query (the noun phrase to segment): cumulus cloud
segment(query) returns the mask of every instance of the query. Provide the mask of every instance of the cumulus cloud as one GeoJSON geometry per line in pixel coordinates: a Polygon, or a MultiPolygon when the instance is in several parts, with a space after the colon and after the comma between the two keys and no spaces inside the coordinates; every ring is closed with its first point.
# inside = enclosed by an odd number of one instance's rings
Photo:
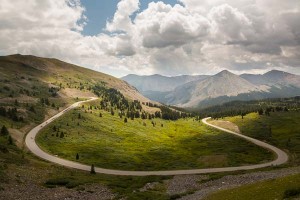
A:
{"type": "Polygon", "coordinates": [[[196,14],[192,14],[184,7],[180,5],[176,5],[173,7],[160,2],[156,3],[150,3],[148,8],[142,12],[136,17],[135,22],[136,29],[138,33],[141,37],[143,46],[149,48],[153,48],[155,47],[160,48],[168,46],[179,46],[190,42],[194,40],[198,40],[207,35],[209,28],[209,23],[207,19],[200,15],[196,14]]]}
{"type": "Polygon", "coordinates": [[[65,45],[64,41],[75,41],[82,36],[77,32],[82,30],[85,22],[79,23],[79,19],[86,19],[83,14],[84,10],[79,1],[71,0],[66,1],[56,0],[44,0],[46,1],[31,0],[25,2],[21,0],[12,1],[8,0],[2,0],[0,10],[0,45],[6,47],[1,49],[8,53],[39,51],[51,54],[51,48],[55,49],[56,48],[62,50],[69,47],[69,45],[65,45]],[[62,44],[58,42],[63,42],[62,44]]]}
{"type": "Polygon", "coordinates": [[[146,9],[140,10],[140,0],[121,0],[118,4],[117,9],[111,20],[107,21],[105,31],[100,33],[96,36],[86,36],[81,33],[88,20],[85,16],[86,11],[79,0],[29,0],[25,2],[21,0],[1,0],[0,11],[0,54],[4,55],[18,53],[58,58],[70,62],[119,76],[131,73],[147,74],[160,73],[167,75],[190,74],[204,74],[215,73],[222,69],[228,69],[238,72],[262,72],[272,68],[281,69],[300,74],[299,70],[300,62],[299,52],[300,48],[300,6],[298,0],[266,0],[262,1],[250,0],[202,0],[179,0],[180,4],[172,6],[160,1],[150,3],[146,9]]]}
{"type": "Polygon", "coordinates": [[[208,14],[209,19],[212,23],[212,35],[215,39],[219,39],[227,41],[246,41],[249,34],[253,34],[252,31],[253,29],[251,20],[245,16],[245,14],[241,12],[237,9],[232,7],[227,4],[226,4],[221,5],[216,7],[213,7],[208,14]]]}
{"type": "Polygon", "coordinates": [[[130,17],[133,13],[139,9],[139,0],[121,0],[118,4],[116,13],[114,15],[112,22],[107,22],[106,29],[111,32],[118,31],[124,31],[129,32],[131,29],[133,25],[130,17]]]}

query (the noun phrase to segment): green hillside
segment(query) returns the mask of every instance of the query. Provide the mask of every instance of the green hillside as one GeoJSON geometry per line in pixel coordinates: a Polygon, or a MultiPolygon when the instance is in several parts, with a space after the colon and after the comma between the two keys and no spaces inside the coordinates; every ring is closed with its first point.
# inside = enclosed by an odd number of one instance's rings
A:
{"type": "MultiPolygon", "coordinates": [[[[53,115],[72,103],[81,99],[98,95],[95,90],[99,90],[99,87],[102,91],[112,88],[120,91],[123,96],[130,101],[137,100],[141,102],[148,102],[148,99],[139,94],[137,90],[129,85],[125,82],[114,77],[70,64],[55,59],[43,58],[33,56],[14,55],[10,56],[4,56],[0,57],[0,125],[9,128],[12,135],[19,146],[22,146],[23,138],[26,132],[37,123],[41,122],[46,118],[53,115]]],[[[149,111],[154,109],[143,105],[143,109],[149,111]]]]}
{"type": "MultiPolygon", "coordinates": [[[[125,82],[112,76],[67,63],[56,59],[42,58],[33,56],[14,55],[10,56],[0,57],[0,65],[1,81],[5,87],[6,81],[10,82],[10,86],[14,85],[13,89],[22,89],[17,87],[24,83],[30,84],[33,81],[38,81],[53,87],[60,87],[60,89],[67,89],[65,88],[77,89],[85,91],[88,90],[90,91],[93,86],[100,83],[108,87],[117,89],[127,97],[133,100],[136,99],[142,101],[148,100],[138,93],[137,90],[125,82]]],[[[17,95],[18,90],[14,93],[17,95]]],[[[10,92],[5,92],[6,94],[10,92]]]]}
{"type": "MultiPolygon", "coordinates": [[[[13,199],[8,196],[11,190],[16,194],[25,191],[55,192],[59,190],[59,194],[66,192],[73,192],[79,194],[97,192],[90,186],[101,185],[113,193],[116,199],[174,199],[179,196],[167,194],[168,181],[174,177],[126,177],[97,174],[93,175],[88,172],[65,168],[39,159],[27,150],[23,141],[25,134],[34,126],[61,111],[69,105],[77,101],[98,95],[99,99],[67,112],[61,117],[45,127],[37,137],[39,145],[46,151],[67,159],[112,169],[135,170],[158,170],[185,169],[234,166],[261,163],[273,159],[272,153],[234,136],[210,128],[202,124],[198,118],[188,113],[178,111],[154,102],[150,102],[135,89],[125,82],[114,77],[70,64],[54,59],[42,58],[31,56],[13,55],[0,58],[0,196],[5,195],[6,199],[13,199]],[[143,190],[149,183],[156,183],[154,188],[143,190]]],[[[292,157],[290,164],[295,165],[299,164],[298,132],[299,116],[297,111],[288,111],[283,110],[266,115],[251,114],[244,117],[244,121],[240,120],[240,116],[227,119],[238,124],[243,132],[254,137],[267,141],[289,152],[292,157]],[[272,131],[271,138],[267,128],[271,127],[272,131]]],[[[205,175],[207,181],[221,177],[227,173],[205,175]]],[[[188,190],[179,195],[187,194],[194,191],[188,190]]],[[[279,104],[282,109],[287,106],[279,104]]]]}
{"type": "MultiPolygon", "coordinates": [[[[157,170],[188,169],[218,167],[238,166],[248,164],[255,164],[273,159],[272,153],[250,143],[226,133],[212,129],[192,118],[180,119],[176,121],[164,120],[160,118],[146,119],[136,118],[133,120],[128,118],[127,123],[124,122],[125,118],[104,110],[98,109],[101,101],[86,104],[82,107],[69,112],[42,130],[37,139],[38,144],[45,150],[54,155],[76,161],[76,154],[78,153],[80,158],[77,161],[89,164],[94,164],[100,167],[127,170],[157,170]]],[[[113,113],[117,113],[116,109],[113,113]]]]}
{"type": "Polygon", "coordinates": [[[243,118],[239,116],[223,118],[238,125],[242,133],[260,140],[264,140],[278,147],[287,151],[290,155],[290,159],[289,161],[291,165],[299,166],[300,162],[300,114],[299,110],[291,110],[287,112],[272,112],[268,115],[260,115],[257,113],[251,113],[243,117],[243,118]]]}
{"type": "Polygon", "coordinates": [[[247,200],[253,200],[253,199],[257,200],[280,199],[299,199],[300,195],[300,173],[295,175],[289,176],[282,178],[274,179],[258,183],[246,185],[241,187],[236,188],[215,193],[204,199],[207,200],[241,200],[239,199],[247,200]]]}

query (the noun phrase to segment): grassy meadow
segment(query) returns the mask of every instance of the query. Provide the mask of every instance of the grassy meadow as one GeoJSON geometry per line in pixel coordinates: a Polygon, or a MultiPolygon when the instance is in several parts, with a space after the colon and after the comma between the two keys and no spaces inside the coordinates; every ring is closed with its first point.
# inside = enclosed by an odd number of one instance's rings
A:
{"type": "Polygon", "coordinates": [[[4,190],[6,184],[24,184],[24,181],[31,181],[26,184],[33,184],[42,185],[47,188],[62,187],[77,190],[78,192],[86,190],[90,184],[101,184],[107,186],[112,192],[116,194],[116,199],[124,198],[133,199],[149,199],[153,198],[158,199],[171,199],[165,192],[166,189],[163,183],[164,180],[171,178],[172,177],[160,177],[156,176],[142,177],[137,177],[117,176],[98,174],[92,174],[78,170],[71,169],[52,164],[37,158],[30,153],[27,153],[21,150],[15,145],[8,145],[7,136],[0,136],[0,191],[4,190]],[[152,190],[144,192],[138,190],[149,182],[158,182],[159,184],[152,190]]]}
{"type": "Polygon", "coordinates": [[[300,112],[296,110],[292,110],[288,112],[271,112],[270,116],[266,115],[260,115],[257,113],[251,113],[247,115],[242,119],[241,116],[231,117],[224,118],[224,119],[234,123],[238,126],[243,134],[262,140],[266,141],[288,152],[290,156],[290,165],[300,165],[300,112]]]}
{"type": "Polygon", "coordinates": [[[202,123],[191,118],[187,119],[181,119],[177,121],[169,121],[158,119],[147,120],[137,119],[131,120],[130,118],[126,124],[116,113],[113,117],[111,113],[103,110],[95,109],[100,101],[86,104],[67,113],[42,130],[37,137],[37,143],[46,151],[57,156],[75,161],[77,152],[79,156],[78,162],[89,164],[94,164],[99,167],[114,169],[131,170],[165,170],[186,169],[235,166],[264,162],[273,158],[271,153],[246,141],[203,125],[202,123]]]}

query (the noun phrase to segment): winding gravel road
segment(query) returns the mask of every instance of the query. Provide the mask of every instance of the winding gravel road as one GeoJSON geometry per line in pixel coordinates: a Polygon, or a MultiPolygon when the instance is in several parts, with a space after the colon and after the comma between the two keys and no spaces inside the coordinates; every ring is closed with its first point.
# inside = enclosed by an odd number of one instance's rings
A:
{"type": "MultiPolygon", "coordinates": [[[[283,164],[288,161],[288,155],[283,151],[276,147],[263,142],[229,130],[210,124],[206,121],[211,118],[202,119],[202,122],[207,125],[220,130],[234,135],[240,137],[253,143],[259,146],[274,152],[278,156],[275,160],[267,163],[245,166],[234,167],[214,168],[202,169],[180,170],[158,171],[128,171],[107,169],[95,167],[95,171],[98,173],[114,175],[133,176],[144,176],[157,175],[161,176],[170,175],[176,175],[199,174],[235,171],[244,170],[248,170],[262,168],[266,167],[279,165],[283,164]]],[[[82,103],[96,100],[98,98],[92,98],[85,101],[77,102],[34,128],[27,134],[25,141],[26,145],[31,152],[42,159],[67,167],[87,171],[91,171],[91,166],[82,164],[75,162],[63,159],[49,154],[40,149],[38,145],[36,144],[35,139],[36,136],[41,129],[53,121],[61,116],[66,112],[78,106],[82,103]]]]}

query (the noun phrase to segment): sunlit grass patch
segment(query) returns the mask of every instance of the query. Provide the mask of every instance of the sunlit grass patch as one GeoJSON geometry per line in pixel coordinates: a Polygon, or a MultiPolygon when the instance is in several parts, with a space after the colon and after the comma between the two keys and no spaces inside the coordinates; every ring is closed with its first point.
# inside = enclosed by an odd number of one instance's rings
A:
{"type": "Polygon", "coordinates": [[[108,112],[96,109],[88,110],[86,105],[84,108],[78,108],[65,114],[64,116],[45,128],[37,137],[38,144],[46,151],[64,158],[76,161],[76,154],[79,154],[78,162],[89,164],[94,164],[99,167],[127,170],[159,170],[188,169],[214,167],[221,167],[236,166],[264,162],[273,158],[273,154],[265,150],[239,138],[226,133],[210,128],[202,123],[191,118],[174,121],[169,121],[158,119],[149,120],[135,119],[134,120],[128,119],[127,123],[116,114],[113,116],[108,112]],[[53,130],[54,125],[58,130],[53,130]],[[63,131],[63,137],[60,136],[63,131]]]}
{"type": "Polygon", "coordinates": [[[247,115],[242,120],[241,116],[232,117],[228,117],[224,119],[232,122],[239,126],[242,133],[255,138],[266,141],[278,147],[288,151],[290,155],[290,163],[296,165],[300,164],[300,111],[290,111],[288,112],[271,112],[270,116],[264,115],[260,115],[256,113],[251,113],[247,115]]]}

